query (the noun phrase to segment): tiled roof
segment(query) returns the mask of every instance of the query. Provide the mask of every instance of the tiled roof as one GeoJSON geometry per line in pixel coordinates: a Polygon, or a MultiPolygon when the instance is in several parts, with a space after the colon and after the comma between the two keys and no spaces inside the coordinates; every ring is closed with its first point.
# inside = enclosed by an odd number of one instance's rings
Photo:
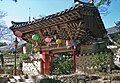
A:
{"type": "Polygon", "coordinates": [[[13,24],[10,28],[15,34],[15,31],[21,31],[23,35],[22,36],[21,38],[26,41],[31,43],[35,43],[35,41],[33,41],[31,37],[35,34],[39,35],[40,38],[39,39],[40,45],[42,41],[43,42],[47,35],[53,38],[54,34],[55,35],[63,40],[65,40],[70,39],[68,38],[80,40],[81,38],[83,39],[90,38],[88,39],[103,38],[106,34],[106,30],[103,23],[98,10],[93,4],[87,4],[82,3],[75,5],[72,7],[63,11],[38,19],[32,20],[34,21],[26,22],[13,22],[12,20],[12,24],[13,24]],[[58,32],[53,34],[54,31],[56,31],[58,32]]]}
{"type": "Polygon", "coordinates": [[[45,17],[39,19],[35,19],[35,20],[28,22],[30,21],[24,22],[17,22],[11,21],[11,22],[13,25],[9,28],[12,29],[19,27],[30,25],[32,24],[41,22],[55,17],[59,16],[63,14],[71,11],[79,8],[82,9],[89,8],[87,7],[91,8],[89,7],[94,8],[95,6],[91,3],[86,3],[80,2],[80,4],[77,4],[72,7],[68,8],[70,9],[65,9],[64,11],[58,12],[55,14],[49,15],[45,17]]]}

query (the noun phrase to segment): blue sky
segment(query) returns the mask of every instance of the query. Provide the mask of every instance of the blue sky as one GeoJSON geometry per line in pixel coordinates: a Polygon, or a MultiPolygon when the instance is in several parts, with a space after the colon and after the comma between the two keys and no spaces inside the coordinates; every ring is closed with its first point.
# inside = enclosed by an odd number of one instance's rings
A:
{"type": "MultiPolygon", "coordinates": [[[[9,28],[11,25],[11,21],[20,22],[24,21],[28,21],[29,13],[31,17],[31,20],[34,16],[36,18],[40,18],[40,15],[45,16],[56,13],[57,12],[61,11],[67,8],[69,8],[74,5],[73,1],[75,0],[18,0],[18,2],[16,3],[11,0],[2,0],[4,1],[0,1],[0,9],[4,11],[5,12],[7,12],[7,16],[2,19],[6,22],[6,24],[9,28]],[[30,9],[30,14],[29,11],[29,7],[30,9]]],[[[102,19],[106,28],[108,28],[114,26],[115,26],[115,25],[114,21],[115,22],[119,20],[120,20],[120,9],[119,4],[120,6],[120,0],[112,0],[111,6],[109,8],[110,14],[109,14],[106,16],[102,16],[102,19]]]]}

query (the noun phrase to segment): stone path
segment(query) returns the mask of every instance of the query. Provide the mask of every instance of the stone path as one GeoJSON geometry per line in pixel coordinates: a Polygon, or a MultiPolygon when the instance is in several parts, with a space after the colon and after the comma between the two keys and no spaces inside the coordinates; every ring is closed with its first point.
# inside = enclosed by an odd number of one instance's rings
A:
{"type": "Polygon", "coordinates": [[[24,75],[14,76],[8,75],[4,75],[0,77],[0,83],[35,83],[38,79],[42,79],[44,77],[40,76],[30,76],[24,75]]]}

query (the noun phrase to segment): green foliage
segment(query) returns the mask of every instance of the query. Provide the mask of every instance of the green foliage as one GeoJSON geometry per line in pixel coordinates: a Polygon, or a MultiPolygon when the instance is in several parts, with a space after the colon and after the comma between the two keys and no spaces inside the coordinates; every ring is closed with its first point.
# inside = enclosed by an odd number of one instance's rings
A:
{"type": "Polygon", "coordinates": [[[20,54],[19,57],[21,59],[25,58],[29,58],[29,55],[27,54],[20,54]]]}
{"type": "Polygon", "coordinates": [[[114,38],[117,43],[120,43],[120,33],[116,33],[118,34],[115,34],[115,38],[114,38]]]}
{"type": "Polygon", "coordinates": [[[26,58],[29,58],[29,55],[27,54],[20,54],[19,56],[19,60],[17,60],[17,67],[22,68],[22,60],[26,58]]]}
{"type": "Polygon", "coordinates": [[[65,59],[66,58],[60,59],[57,57],[58,58],[54,58],[52,64],[52,74],[56,74],[54,75],[58,74],[56,75],[63,74],[68,74],[73,73],[74,66],[73,59],[69,58],[68,60],[67,58],[65,59]]]}
{"type": "Polygon", "coordinates": [[[111,53],[110,52],[106,52],[104,53],[98,53],[94,55],[94,61],[93,66],[97,68],[98,71],[104,72],[108,71],[113,62],[113,58],[111,53]]]}
{"type": "Polygon", "coordinates": [[[4,52],[3,54],[5,57],[9,57],[10,55],[8,52],[4,52]]]}
{"type": "Polygon", "coordinates": [[[114,53],[116,53],[118,49],[119,48],[113,48],[110,50],[114,53]]]}
{"type": "Polygon", "coordinates": [[[30,54],[32,50],[32,44],[28,43],[26,45],[26,50],[27,54],[30,54]]]}

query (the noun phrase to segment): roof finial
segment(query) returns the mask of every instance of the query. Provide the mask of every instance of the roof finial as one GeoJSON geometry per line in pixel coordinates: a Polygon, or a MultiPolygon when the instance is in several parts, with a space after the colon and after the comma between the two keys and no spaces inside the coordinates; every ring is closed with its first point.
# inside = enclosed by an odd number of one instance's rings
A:
{"type": "Polygon", "coordinates": [[[31,8],[29,8],[29,21],[30,23],[31,15],[31,8]]]}

